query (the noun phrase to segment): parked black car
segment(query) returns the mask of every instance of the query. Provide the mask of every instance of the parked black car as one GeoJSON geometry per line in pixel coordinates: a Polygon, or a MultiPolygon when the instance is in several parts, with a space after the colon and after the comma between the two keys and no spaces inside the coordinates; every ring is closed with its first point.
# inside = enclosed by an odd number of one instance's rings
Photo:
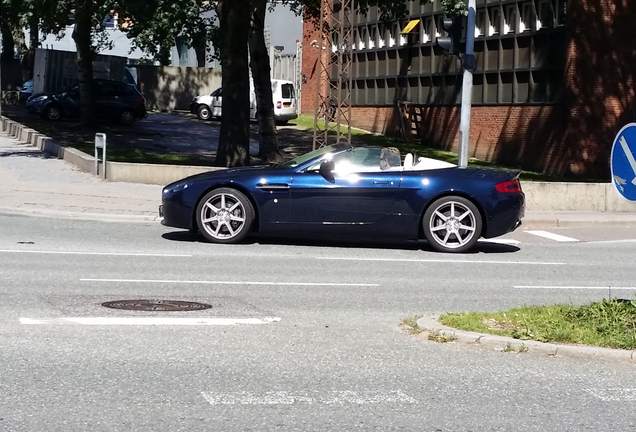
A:
{"type": "MultiPolygon", "coordinates": [[[[95,110],[97,120],[107,119],[114,120],[126,125],[132,125],[137,118],[143,118],[147,117],[146,102],[144,98],[135,86],[121,82],[96,79],[94,83],[95,87],[95,110]]],[[[38,114],[49,120],[58,120],[64,117],[80,117],[80,98],[79,85],[75,84],[59,92],[34,94],[26,101],[26,111],[38,114]]]]}

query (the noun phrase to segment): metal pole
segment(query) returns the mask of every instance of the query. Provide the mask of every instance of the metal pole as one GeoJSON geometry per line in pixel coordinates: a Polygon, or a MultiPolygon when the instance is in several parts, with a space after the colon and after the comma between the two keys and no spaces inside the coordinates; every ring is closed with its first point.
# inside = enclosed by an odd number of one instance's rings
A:
{"type": "Polygon", "coordinates": [[[468,0],[468,13],[466,29],[466,48],[464,56],[462,60],[462,65],[464,70],[463,77],[460,126],[460,145],[458,155],[458,165],[461,169],[467,167],[468,161],[469,139],[471,108],[473,77],[473,73],[475,66],[474,46],[476,6],[476,0],[468,0]]]}

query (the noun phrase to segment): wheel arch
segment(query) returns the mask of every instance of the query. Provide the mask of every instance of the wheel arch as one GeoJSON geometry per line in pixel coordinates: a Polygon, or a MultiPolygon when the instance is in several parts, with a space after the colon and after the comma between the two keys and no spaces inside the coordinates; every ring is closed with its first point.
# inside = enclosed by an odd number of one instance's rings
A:
{"type": "Polygon", "coordinates": [[[197,209],[203,198],[211,191],[222,188],[229,188],[234,189],[240,192],[248,198],[253,208],[255,217],[252,228],[252,232],[259,232],[259,211],[253,196],[243,185],[231,182],[225,182],[223,183],[218,183],[208,187],[206,189],[202,190],[195,203],[193,204],[190,222],[192,229],[198,229],[197,222],[197,209]]]}
{"type": "Polygon", "coordinates": [[[423,223],[424,215],[430,206],[437,200],[444,197],[451,196],[456,196],[464,198],[470,201],[479,211],[482,222],[482,228],[480,233],[480,237],[487,232],[487,221],[485,217],[485,213],[483,208],[481,204],[471,195],[465,192],[461,191],[445,191],[434,196],[429,200],[421,211],[420,216],[418,220],[418,238],[424,238],[423,223]]]}

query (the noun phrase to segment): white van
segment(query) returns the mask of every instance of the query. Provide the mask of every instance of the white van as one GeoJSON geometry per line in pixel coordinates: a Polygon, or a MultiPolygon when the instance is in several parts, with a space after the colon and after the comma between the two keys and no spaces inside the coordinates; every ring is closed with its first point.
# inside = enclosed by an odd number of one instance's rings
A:
{"type": "MultiPolygon", "coordinates": [[[[274,111],[274,118],[277,123],[285,123],[290,120],[297,118],[297,103],[294,85],[291,81],[275,79],[271,80],[274,111]]],[[[220,118],[222,114],[222,88],[218,88],[209,95],[200,95],[194,98],[190,105],[190,111],[201,119],[206,120],[213,118],[220,118]]],[[[253,83],[250,79],[250,119],[255,120],[257,115],[256,98],[253,83]]]]}

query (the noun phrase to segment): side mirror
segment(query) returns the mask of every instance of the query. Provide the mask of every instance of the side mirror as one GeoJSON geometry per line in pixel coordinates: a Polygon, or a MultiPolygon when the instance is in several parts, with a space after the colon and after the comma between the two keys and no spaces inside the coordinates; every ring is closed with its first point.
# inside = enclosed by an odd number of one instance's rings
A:
{"type": "Polygon", "coordinates": [[[334,182],[334,178],[333,171],[335,168],[335,164],[333,161],[329,160],[324,160],[321,164],[319,168],[319,172],[326,180],[330,182],[334,182]]]}

